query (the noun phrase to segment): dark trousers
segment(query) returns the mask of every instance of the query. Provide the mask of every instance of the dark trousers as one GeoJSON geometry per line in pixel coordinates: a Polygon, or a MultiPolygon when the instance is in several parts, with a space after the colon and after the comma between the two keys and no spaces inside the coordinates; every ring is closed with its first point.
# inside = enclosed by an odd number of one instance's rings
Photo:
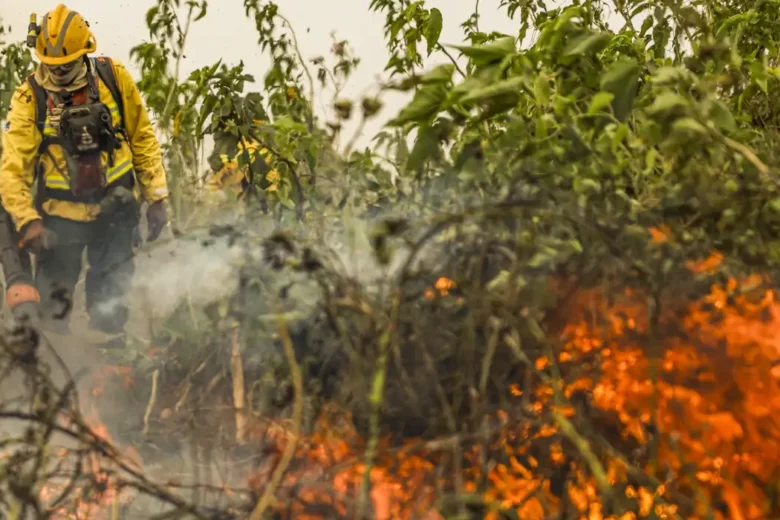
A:
{"type": "Polygon", "coordinates": [[[123,332],[129,315],[127,292],[134,272],[133,249],[135,222],[123,223],[100,218],[93,222],[80,222],[46,215],[43,224],[54,233],[54,242],[51,248],[42,252],[36,259],[36,284],[41,296],[41,307],[45,319],[66,324],[72,305],[74,291],[82,269],[82,257],[86,247],[88,269],[85,282],[86,304],[90,327],[111,334],[123,332]]]}

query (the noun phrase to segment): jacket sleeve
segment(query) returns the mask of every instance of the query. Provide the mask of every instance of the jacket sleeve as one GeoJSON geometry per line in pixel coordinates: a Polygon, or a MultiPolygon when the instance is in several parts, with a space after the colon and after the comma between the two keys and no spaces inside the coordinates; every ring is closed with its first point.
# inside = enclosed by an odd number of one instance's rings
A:
{"type": "Polygon", "coordinates": [[[160,146],[141,96],[129,71],[119,62],[112,59],[118,86],[123,98],[126,129],[129,135],[134,167],[144,199],[150,203],[167,198],[169,193],[167,186],[166,174],[163,165],[160,146]]]}
{"type": "Polygon", "coordinates": [[[35,125],[35,104],[30,87],[26,82],[17,88],[12,98],[5,128],[2,134],[3,143],[2,160],[0,164],[0,198],[3,206],[13,219],[18,231],[28,222],[42,218],[35,208],[32,188],[34,177],[34,166],[39,145],[42,139],[35,125]]]}

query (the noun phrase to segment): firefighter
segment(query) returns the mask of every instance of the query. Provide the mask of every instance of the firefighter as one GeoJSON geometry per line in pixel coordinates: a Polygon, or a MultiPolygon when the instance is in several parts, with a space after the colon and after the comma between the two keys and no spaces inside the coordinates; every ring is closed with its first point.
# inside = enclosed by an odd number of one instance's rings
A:
{"type": "Polygon", "coordinates": [[[156,240],[168,222],[165,201],[169,195],[159,144],[133,79],[123,64],[106,57],[90,58],[97,48],[97,40],[82,15],[61,4],[44,16],[39,27],[32,14],[27,45],[34,47],[39,63],[34,73],[14,91],[3,139],[3,155],[0,167],[0,199],[20,237],[20,246],[35,256],[35,280],[44,324],[62,333],[69,333],[68,316],[74,290],[82,269],[82,255],[86,249],[88,267],[85,281],[86,303],[90,329],[108,335],[112,347],[124,345],[124,330],[128,317],[127,293],[134,270],[133,257],[134,232],[140,220],[141,203],[134,193],[139,192],[147,204],[148,242],[156,240]]]}
{"type": "Polygon", "coordinates": [[[219,154],[220,168],[207,177],[206,189],[211,192],[223,190],[230,190],[238,199],[247,194],[250,190],[251,179],[255,174],[264,176],[272,185],[278,180],[279,174],[275,169],[270,169],[273,162],[273,155],[264,147],[254,140],[242,139],[238,144],[236,153],[232,158],[225,154],[219,154]],[[248,154],[241,165],[240,159],[244,154],[248,154]]]}

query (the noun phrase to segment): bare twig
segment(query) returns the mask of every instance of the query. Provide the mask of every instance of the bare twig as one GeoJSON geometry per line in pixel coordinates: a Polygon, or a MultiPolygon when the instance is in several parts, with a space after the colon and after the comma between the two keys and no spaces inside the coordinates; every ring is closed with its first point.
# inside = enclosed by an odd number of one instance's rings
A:
{"type": "Polygon", "coordinates": [[[456,59],[449,53],[444,46],[437,42],[437,46],[441,52],[445,54],[450,60],[460,75],[465,78],[466,76],[465,72],[461,69],[456,59]]]}
{"type": "Polygon", "coordinates": [[[574,426],[563,414],[556,410],[552,412],[553,419],[560,429],[561,433],[573,443],[587,464],[596,481],[600,493],[605,497],[611,495],[611,487],[603,466],[594,453],[588,441],[577,432],[574,426]]]}
{"type": "Polygon", "coordinates": [[[111,520],[119,520],[119,503],[120,487],[117,485],[115,488],[115,492],[111,510],[111,520]]]}
{"type": "Polygon", "coordinates": [[[487,394],[487,387],[490,370],[497,347],[498,343],[500,328],[498,324],[495,324],[488,343],[487,351],[482,361],[482,366],[479,390],[482,398],[485,399],[487,394]]]}
{"type": "Polygon", "coordinates": [[[350,140],[347,144],[345,148],[343,153],[344,157],[348,159],[355,145],[362,134],[364,130],[367,119],[364,115],[360,121],[353,135],[350,140]]]}
{"type": "MultiPolygon", "coordinates": [[[[760,160],[756,154],[748,147],[723,135],[723,141],[728,147],[744,156],[762,175],[769,175],[770,171],[768,166],[760,160]]],[[[777,184],[779,182],[773,176],[772,180],[777,184]]]]}
{"type": "Polygon", "coordinates": [[[282,456],[272,475],[271,479],[262,496],[250,516],[250,520],[260,520],[264,512],[275,500],[273,496],[295,452],[298,439],[300,435],[303,411],[303,381],[301,369],[296,359],[294,348],[283,314],[279,311],[278,318],[278,325],[279,333],[287,360],[290,366],[292,380],[295,393],[293,407],[293,424],[291,433],[282,456]]]}
{"type": "MultiPolygon", "coordinates": [[[[308,79],[310,92],[309,93],[309,97],[310,103],[313,103],[314,95],[314,83],[313,78],[303,57],[301,52],[296,33],[288,19],[277,12],[277,16],[283,20],[289,29],[293,39],[293,45],[302,68],[308,79]]],[[[309,105],[309,110],[313,112],[313,109],[309,103],[306,104],[309,105]]],[[[313,115],[309,117],[313,117],[313,115]]]]}
{"type": "Polygon", "coordinates": [[[156,403],[157,393],[157,388],[159,373],[159,369],[156,369],[153,373],[152,378],[151,391],[149,400],[146,407],[143,419],[143,429],[141,435],[145,437],[148,433],[149,419],[156,403]]]}
{"type": "MultiPolygon", "coordinates": [[[[167,491],[164,487],[153,482],[140,471],[131,467],[129,463],[123,460],[121,456],[112,444],[104,440],[88,426],[75,417],[70,417],[74,429],[54,423],[52,429],[74,440],[86,443],[93,452],[108,459],[117,465],[121,470],[132,478],[127,480],[124,484],[156,498],[161,501],[176,507],[181,511],[189,513],[195,518],[206,520],[207,517],[196,508],[175,495],[167,491]]],[[[0,419],[9,419],[38,424],[49,424],[44,417],[34,414],[5,410],[0,410],[0,419]]]]}
{"type": "Polygon", "coordinates": [[[401,290],[397,290],[393,295],[389,322],[379,341],[379,355],[375,368],[372,391],[369,397],[369,402],[371,406],[371,414],[369,420],[370,433],[368,438],[365,456],[365,466],[357,503],[357,519],[367,518],[366,513],[370,491],[370,475],[374,465],[380,436],[380,419],[381,409],[384,399],[384,392],[386,377],[386,373],[391,341],[397,341],[396,335],[398,316],[402,299],[401,290]]]}
{"type": "Polygon", "coordinates": [[[244,443],[247,421],[246,403],[243,365],[240,348],[239,334],[239,330],[236,326],[233,331],[232,337],[231,366],[232,385],[234,406],[235,410],[236,436],[237,443],[244,443]]]}
{"type": "Polygon", "coordinates": [[[172,83],[166,99],[166,103],[161,114],[164,122],[168,116],[169,109],[171,108],[175,91],[178,84],[178,80],[180,72],[181,61],[184,55],[184,47],[193,18],[194,6],[190,6],[188,11],[186,23],[180,39],[181,44],[178,50],[174,70],[174,80],[172,83]]]}

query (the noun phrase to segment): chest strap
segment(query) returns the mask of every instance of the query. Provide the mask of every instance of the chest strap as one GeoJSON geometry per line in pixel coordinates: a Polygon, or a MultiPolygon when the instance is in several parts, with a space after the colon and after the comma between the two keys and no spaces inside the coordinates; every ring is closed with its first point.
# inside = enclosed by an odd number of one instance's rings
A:
{"type": "MultiPolygon", "coordinates": [[[[43,154],[48,154],[55,167],[64,178],[68,178],[65,172],[62,172],[48,149],[51,144],[61,144],[61,139],[57,133],[48,131],[46,125],[50,109],[54,104],[48,92],[36,81],[34,72],[28,78],[28,82],[33,92],[33,97],[35,104],[35,125],[42,138],[38,151],[34,171],[34,180],[37,184],[35,199],[36,209],[41,213],[43,200],[50,198],[78,202],[98,202],[100,197],[78,197],[69,191],[61,190],[47,189],[43,177],[40,159],[43,154]]],[[[115,128],[129,144],[129,136],[126,130],[123,99],[114,72],[112,60],[107,57],[89,58],[88,69],[89,84],[83,94],[78,93],[73,97],[83,95],[87,98],[87,91],[92,86],[95,90],[95,95],[99,98],[99,90],[95,79],[95,73],[108,89],[117,107],[121,122],[115,128]]],[[[118,179],[123,182],[115,183],[130,188],[134,185],[134,175],[118,175],[113,179],[107,179],[108,182],[118,179]]],[[[113,166],[113,156],[109,161],[113,166]]]]}

